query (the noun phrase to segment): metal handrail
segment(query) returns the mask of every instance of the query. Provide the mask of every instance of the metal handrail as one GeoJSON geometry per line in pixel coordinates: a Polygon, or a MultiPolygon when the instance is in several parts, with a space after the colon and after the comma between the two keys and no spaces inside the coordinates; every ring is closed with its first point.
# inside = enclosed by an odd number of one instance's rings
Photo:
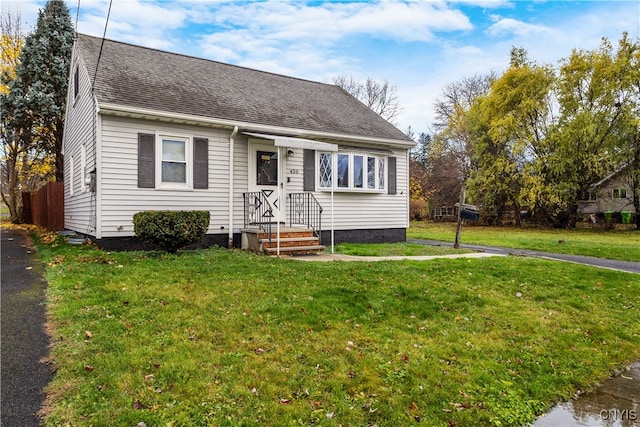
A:
{"type": "Polygon", "coordinates": [[[289,217],[289,226],[299,225],[303,225],[313,230],[313,234],[317,237],[321,244],[321,216],[323,209],[322,207],[313,194],[304,192],[306,193],[288,193],[289,217]]]}
{"type": "Polygon", "coordinates": [[[244,205],[244,227],[249,228],[256,227],[267,234],[270,243],[271,242],[272,236],[272,227],[274,215],[273,212],[274,210],[268,199],[267,195],[262,191],[258,192],[253,192],[243,193],[244,205]]]}

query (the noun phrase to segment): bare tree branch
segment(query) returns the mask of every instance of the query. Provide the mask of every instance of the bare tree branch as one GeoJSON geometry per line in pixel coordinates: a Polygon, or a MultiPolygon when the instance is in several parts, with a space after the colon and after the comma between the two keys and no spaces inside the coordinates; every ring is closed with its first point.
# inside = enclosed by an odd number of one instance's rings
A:
{"type": "Polygon", "coordinates": [[[392,85],[386,80],[381,82],[368,78],[363,82],[355,80],[352,76],[340,75],[332,79],[333,83],[346,91],[393,125],[397,125],[397,117],[402,112],[402,108],[400,107],[397,95],[397,87],[392,85]]]}

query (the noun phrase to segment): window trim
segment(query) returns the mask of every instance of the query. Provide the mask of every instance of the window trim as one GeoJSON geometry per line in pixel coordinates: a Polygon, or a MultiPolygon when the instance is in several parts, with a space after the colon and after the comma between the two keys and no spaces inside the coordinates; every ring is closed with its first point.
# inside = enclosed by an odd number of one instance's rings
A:
{"type": "MultiPolygon", "coordinates": [[[[387,189],[386,185],[388,169],[388,156],[358,151],[340,151],[335,153],[329,152],[318,151],[316,163],[319,172],[317,179],[317,190],[322,191],[346,192],[367,193],[385,193],[387,189]],[[344,186],[339,181],[339,163],[338,159],[343,156],[347,156],[348,160],[346,171],[348,185],[344,186]],[[331,158],[330,166],[331,167],[330,186],[322,186],[328,180],[323,180],[323,169],[322,158],[327,155],[331,158]],[[355,159],[360,158],[362,162],[361,169],[361,186],[356,186],[356,170],[355,159]],[[371,172],[374,180],[374,188],[369,187],[369,180],[371,172]],[[369,171],[369,158],[373,159],[373,172],[369,171]],[[383,175],[381,180],[380,170],[379,170],[381,164],[383,168],[383,175]]],[[[358,178],[360,178],[360,173],[358,173],[358,178]]]]}
{"type": "Polygon", "coordinates": [[[155,145],[155,161],[156,165],[155,170],[156,189],[183,190],[193,190],[193,172],[194,168],[193,149],[193,138],[191,135],[175,134],[164,132],[156,132],[155,145]],[[181,141],[185,143],[185,183],[165,182],[162,180],[163,150],[163,140],[181,141]]]}

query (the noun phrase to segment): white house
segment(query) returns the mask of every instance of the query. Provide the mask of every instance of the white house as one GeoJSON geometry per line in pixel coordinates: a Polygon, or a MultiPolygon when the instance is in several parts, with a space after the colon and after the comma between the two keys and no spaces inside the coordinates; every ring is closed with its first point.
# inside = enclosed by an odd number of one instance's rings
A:
{"type": "Polygon", "coordinates": [[[100,246],[126,246],[135,243],[132,216],[142,210],[207,210],[211,213],[207,242],[224,246],[240,246],[242,229],[268,224],[286,227],[303,222],[318,232],[326,245],[333,238],[337,242],[383,242],[404,241],[409,223],[409,152],[415,143],[340,87],[226,64],[79,34],[73,49],[63,146],[65,161],[65,228],[91,236],[100,246]]]}

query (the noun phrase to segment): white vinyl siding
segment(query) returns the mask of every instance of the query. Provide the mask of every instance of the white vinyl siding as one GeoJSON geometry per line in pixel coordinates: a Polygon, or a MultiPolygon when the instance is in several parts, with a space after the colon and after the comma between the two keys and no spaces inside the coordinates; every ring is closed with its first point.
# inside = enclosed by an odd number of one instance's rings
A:
{"type": "MultiPolygon", "coordinates": [[[[234,144],[234,163],[233,168],[234,186],[234,194],[233,198],[234,202],[233,212],[234,212],[233,224],[234,232],[239,232],[244,225],[244,204],[243,193],[248,192],[248,178],[249,174],[248,159],[248,138],[239,132],[235,137],[234,144]]],[[[228,205],[225,202],[225,207],[228,205]]]]}
{"type": "MultiPolygon", "coordinates": [[[[230,130],[208,128],[129,119],[112,116],[101,116],[101,149],[102,166],[98,169],[101,176],[101,188],[99,192],[101,211],[100,238],[134,236],[132,218],[135,213],[144,210],[184,210],[189,209],[208,210],[212,213],[208,234],[228,234],[229,230],[229,155],[228,151],[230,130]],[[155,133],[207,138],[209,142],[208,159],[209,164],[208,189],[167,190],[160,188],[137,188],[137,143],[138,133],[155,133]]],[[[406,174],[408,155],[406,150],[396,150],[388,155],[397,157],[397,194],[391,195],[377,191],[348,192],[334,192],[334,224],[336,230],[402,228],[408,227],[408,185],[406,174]]],[[[238,232],[243,226],[243,214],[244,210],[242,193],[248,191],[248,142],[245,136],[239,134],[235,136],[234,151],[234,208],[233,231],[238,232]]],[[[301,149],[293,149],[293,156],[283,159],[284,192],[303,192],[303,154],[301,149]]],[[[323,228],[328,231],[331,218],[331,193],[326,190],[313,193],[323,207],[323,228]]],[[[363,178],[366,187],[366,174],[363,178]]],[[[86,228],[78,231],[86,232],[86,228]]]]}
{"type": "MultiPolygon", "coordinates": [[[[408,211],[408,150],[395,151],[388,156],[397,156],[397,172],[396,176],[397,194],[392,195],[373,191],[365,192],[350,191],[346,192],[335,191],[333,195],[334,213],[334,229],[339,230],[368,229],[405,228],[409,226],[408,211]]],[[[331,192],[322,191],[315,194],[315,196],[324,208],[323,215],[323,228],[328,230],[331,218],[331,192]]]]}
{"type": "Polygon", "coordinates": [[[87,168],[93,169],[96,162],[96,140],[94,132],[94,99],[90,89],[90,83],[87,71],[82,60],[74,55],[73,69],[78,71],[73,76],[78,78],[78,94],[74,97],[75,83],[70,85],[67,96],[67,106],[63,142],[63,153],[66,159],[74,158],[73,175],[70,161],[65,162],[64,168],[65,202],[65,228],[92,235],[95,231],[96,215],[96,201],[91,192],[81,190],[85,189],[83,176],[87,168]],[[74,190],[72,195],[72,185],[74,190]]]}
{"type": "Polygon", "coordinates": [[[75,165],[74,156],[70,157],[69,167],[70,179],[69,178],[70,195],[74,197],[75,191],[75,175],[76,177],[75,170],[75,165]]]}
{"type": "MultiPolygon", "coordinates": [[[[385,157],[378,154],[371,155],[379,158],[396,157],[396,178],[397,194],[389,194],[377,191],[340,191],[336,189],[333,194],[334,216],[334,230],[341,230],[400,228],[405,228],[409,227],[408,168],[409,151],[402,149],[391,149],[385,157]]],[[[303,192],[302,171],[302,150],[294,150],[294,156],[287,159],[287,174],[285,180],[285,187],[288,192],[303,192]],[[292,170],[301,172],[290,174],[292,170]]],[[[323,207],[322,220],[323,230],[329,230],[331,222],[331,191],[317,189],[313,194],[323,207]]],[[[316,151],[316,181],[320,182],[319,160],[322,152],[316,151]]],[[[367,177],[363,174],[363,185],[367,186],[367,177]]],[[[360,153],[363,157],[363,161],[366,162],[367,154],[360,153]]],[[[388,186],[386,173],[384,187],[388,186]]],[[[363,153],[367,147],[362,147],[363,153]]]]}
{"type": "Polygon", "coordinates": [[[141,120],[135,120],[110,116],[102,116],[102,192],[101,196],[102,216],[102,237],[133,236],[132,216],[137,212],[145,210],[207,210],[211,212],[210,225],[208,233],[228,233],[228,198],[229,156],[228,152],[230,131],[193,126],[177,125],[141,120]],[[192,141],[194,137],[207,138],[209,143],[208,158],[209,166],[208,189],[163,189],[161,185],[154,188],[138,188],[137,179],[138,133],[156,133],[160,135],[177,135],[188,136],[192,141]]]}
{"type": "Polygon", "coordinates": [[[87,167],[86,158],[86,145],[87,144],[83,143],[80,148],[80,190],[83,192],[87,190],[86,181],[86,171],[87,167]]]}

